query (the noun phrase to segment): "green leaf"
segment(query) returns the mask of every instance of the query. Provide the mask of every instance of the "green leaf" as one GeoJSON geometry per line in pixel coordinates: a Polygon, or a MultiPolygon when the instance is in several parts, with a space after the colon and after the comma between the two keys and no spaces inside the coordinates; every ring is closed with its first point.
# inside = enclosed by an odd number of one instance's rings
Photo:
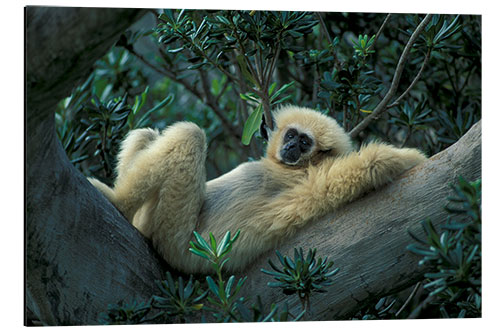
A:
{"type": "Polygon", "coordinates": [[[269,88],[268,93],[269,96],[271,96],[273,92],[277,85],[277,82],[273,82],[269,88]]]}
{"type": "Polygon", "coordinates": [[[262,105],[258,105],[254,110],[246,121],[244,125],[244,127],[242,137],[242,143],[245,145],[249,145],[251,139],[256,131],[259,130],[262,121],[262,117],[263,111],[262,105]]]}
{"type": "Polygon", "coordinates": [[[258,97],[255,94],[251,93],[245,93],[247,94],[240,93],[240,98],[241,98],[246,101],[252,101],[250,102],[260,103],[260,101],[258,97]]]}
{"type": "Polygon", "coordinates": [[[212,278],[213,277],[207,276],[206,279],[207,283],[209,288],[212,293],[218,297],[219,297],[219,289],[216,284],[212,278]]]}
{"type": "Polygon", "coordinates": [[[257,82],[250,72],[249,72],[245,59],[244,55],[239,54],[236,58],[239,66],[242,73],[245,78],[256,86],[258,87],[259,86],[257,82]]]}
{"type": "Polygon", "coordinates": [[[277,98],[284,92],[289,88],[293,86],[295,83],[295,81],[292,81],[282,86],[275,94],[271,96],[270,100],[272,101],[270,102],[278,103],[273,101],[277,98]]]}
{"type": "Polygon", "coordinates": [[[210,243],[211,248],[212,252],[216,253],[217,249],[217,243],[215,239],[215,238],[212,233],[209,233],[210,243]]]}
{"type": "Polygon", "coordinates": [[[218,246],[216,252],[217,256],[219,256],[219,258],[228,245],[230,240],[230,232],[228,231],[218,246]]]}
{"type": "Polygon", "coordinates": [[[184,50],[185,47],[183,45],[182,47],[174,49],[168,49],[167,52],[173,54],[181,52],[183,50],[184,50]]]}
{"type": "Polygon", "coordinates": [[[149,86],[147,86],[143,93],[142,93],[140,97],[138,96],[135,97],[135,101],[133,106],[132,107],[132,112],[134,115],[138,113],[146,101],[149,90],[149,86]]]}
{"type": "Polygon", "coordinates": [[[200,251],[193,248],[189,248],[189,251],[196,255],[197,255],[204,258],[208,260],[211,260],[205,253],[200,251]]]}
{"type": "Polygon", "coordinates": [[[229,298],[231,295],[231,289],[235,280],[235,276],[233,275],[228,279],[227,284],[225,290],[226,298],[229,298]]]}
{"type": "Polygon", "coordinates": [[[204,238],[195,231],[193,231],[194,235],[196,240],[203,250],[205,250],[209,252],[210,254],[211,250],[210,252],[211,249],[207,242],[204,239],[204,238]]]}

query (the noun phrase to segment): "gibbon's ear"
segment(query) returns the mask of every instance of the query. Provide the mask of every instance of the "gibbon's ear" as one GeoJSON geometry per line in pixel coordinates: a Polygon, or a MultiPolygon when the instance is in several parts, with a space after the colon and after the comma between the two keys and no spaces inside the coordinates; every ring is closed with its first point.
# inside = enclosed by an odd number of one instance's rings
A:
{"type": "MultiPolygon", "coordinates": [[[[264,115],[263,113],[262,118],[262,119],[260,127],[260,132],[261,136],[266,142],[269,141],[270,132],[272,132],[272,130],[267,126],[264,115]]],[[[273,124],[273,128],[275,128],[276,125],[273,116],[272,120],[273,124]]]]}

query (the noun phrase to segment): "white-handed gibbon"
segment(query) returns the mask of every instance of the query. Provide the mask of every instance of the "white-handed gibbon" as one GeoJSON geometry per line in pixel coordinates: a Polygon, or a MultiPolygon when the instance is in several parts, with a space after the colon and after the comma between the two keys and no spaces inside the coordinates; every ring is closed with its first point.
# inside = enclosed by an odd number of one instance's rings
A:
{"type": "Polygon", "coordinates": [[[189,252],[189,244],[195,230],[207,240],[209,231],[219,240],[228,230],[233,234],[241,230],[225,268],[234,272],[242,269],[262,253],[275,247],[279,241],[291,235],[304,224],[356,199],[364,193],[389,182],[396,176],[424,161],[426,157],[419,150],[406,148],[400,149],[381,143],[368,143],[355,152],[350,138],[334,119],[310,109],[288,106],[274,112],[275,127],[269,138],[266,156],[257,161],[243,163],[230,172],[207,182],[205,170],[206,144],[205,134],[197,125],[187,122],[175,123],[161,132],[150,129],[139,129],[131,131],[123,142],[118,156],[117,175],[113,189],[94,179],[89,179],[124,215],[139,231],[152,240],[153,245],[171,266],[186,273],[206,273],[212,271],[208,261],[189,252]]]}

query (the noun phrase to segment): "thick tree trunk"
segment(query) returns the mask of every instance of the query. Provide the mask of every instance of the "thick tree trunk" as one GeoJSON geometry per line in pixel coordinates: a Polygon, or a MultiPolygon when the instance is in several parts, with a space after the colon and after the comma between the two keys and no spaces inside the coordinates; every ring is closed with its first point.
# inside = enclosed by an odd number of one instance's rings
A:
{"type": "MultiPolygon", "coordinates": [[[[99,313],[106,310],[108,304],[123,300],[144,301],[157,292],[154,281],[163,277],[166,266],[149,244],[121,215],[70,163],[55,134],[53,111],[58,101],[70,94],[72,88],[90,72],[93,63],[106,52],[122,31],[144,12],[127,9],[96,9],[28,7],[26,11],[26,133],[26,312],[49,325],[96,324],[99,313]]],[[[471,180],[480,177],[481,155],[481,126],[477,123],[472,130],[456,144],[420,166],[410,171],[390,185],[306,227],[292,239],[285,240],[278,250],[289,254],[293,247],[316,248],[321,256],[329,256],[341,270],[327,294],[312,297],[314,314],[310,319],[328,319],[349,314],[358,307],[358,302],[403,288],[422,276],[422,269],[417,266],[418,259],[404,248],[411,242],[406,229],[420,233],[419,220],[428,217],[440,224],[444,219],[443,207],[450,192],[448,184],[454,182],[459,174],[471,180]]],[[[271,278],[259,272],[273,254],[268,252],[242,274],[250,276],[245,289],[247,298],[259,293],[267,304],[286,300],[279,290],[270,289],[265,285],[271,278]]],[[[299,308],[298,302],[291,307],[299,308]]]]}
{"type": "Polygon", "coordinates": [[[26,292],[25,297],[27,308],[45,324],[56,325],[97,323],[97,315],[118,299],[134,299],[139,295],[151,295],[154,290],[154,280],[162,277],[163,265],[149,245],[109,202],[103,198],[70,163],[56,136],[54,125],[54,109],[59,100],[69,95],[79,80],[87,78],[95,61],[109,49],[121,32],[142,15],[142,11],[123,9],[58,8],[27,7],[26,12],[26,160],[26,292]]]}

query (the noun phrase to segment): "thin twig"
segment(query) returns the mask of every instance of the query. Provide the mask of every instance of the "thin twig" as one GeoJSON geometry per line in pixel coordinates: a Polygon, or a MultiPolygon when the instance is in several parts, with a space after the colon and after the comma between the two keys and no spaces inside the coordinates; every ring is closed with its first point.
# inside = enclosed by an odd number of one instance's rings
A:
{"type": "MultiPolygon", "coordinates": [[[[323,31],[323,32],[327,37],[330,44],[332,46],[334,41],[330,34],[326,25],[321,15],[321,13],[317,12],[315,13],[320,23],[321,30],[323,31]]],[[[340,62],[336,53],[335,50],[332,49],[332,54],[334,57],[334,67],[336,68],[340,67],[340,62]]]]}
{"type": "Polygon", "coordinates": [[[228,78],[221,89],[221,90],[217,96],[216,95],[215,102],[216,104],[220,104],[219,103],[220,98],[224,95],[227,89],[228,88],[231,81],[230,82],[229,78],[228,78]]]}
{"type": "MultiPolygon", "coordinates": [[[[273,73],[276,66],[277,60],[279,56],[281,49],[279,42],[276,44],[278,44],[275,50],[271,64],[268,70],[265,74],[265,86],[268,87],[269,87],[272,76],[273,73]]],[[[281,39],[281,35],[279,35],[277,40],[279,40],[281,39]]]]}
{"type": "Polygon", "coordinates": [[[380,116],[387,108],[388,103],[393,97],[398,87],[405,64],[409,56],[412,47],[417,38],[421,32],[425,27],[431,18],[431,14],[427,14],[415,30],[408,41],[401,55],[393,77],[393,79],[389,90],[370,115],[367,117],[352,130],[349,134],[351,138],[355,138],[359,133],[367,127],[369,123],[380,116]]]}
{"type": "Polygon", "coordinates": [[[421,282],[418,282],[403,305],[397,312],[395,315],[397,318],[402,311],[409,303],[414,296],[421,285],[421,282]]]}
{"type": "MultiPolygon", "coordinates": [[[[177,78],[177,75],[172,71],[167,70],[163,68],[156,66],[150,62],[143,56],[133,49],[132,48],[128,50],[141,61],[149,67],[161,74],[178,83],[185,87],[185,88],[201,101],[205,100],[207,104],[218,117],[221,121],[221,122],[227,133],[239,139],[240,137],[239,133],[226,118],[223,111],[219,108],[217,104],[210,100],[210,99],[206,93],[204,97],[201,92],[194,88],[194,86],[188,82],[182,79],[177,78]]],[[[203,83],[203,76],[202,78],[202,85],[203,83]]]]}
{"type": "MultiPolygon", "coordinates": [[[[258,78],[256,71],[256,70],[246,56],[246,49],[243,42],[240,38],[239,34],[238,33],[238,29],[230,19],[234,34],[234,35],[240,48],[240,54],[244,56],[245,62],[250,73],[254,78],[258,78]]],[[[237,53],[236,56],[238,56],[237,53]]]]}
{"type": "Polygon", "coordinates": [[[317,12],[315,13],[320,23],[321,28],[323,31],[323,32],[327,37],[329,42],[332,43],[333,43],[333,39],[332,39],[330,34],[324,21],[321,15],[321,13],[317,12]]]}
{"type": "Polygon", "coordinates": [[[371,46],[372,48],[375,45],[382,32],[387,24],[389,19],[391,16],[390,12],[385,18],[382,24],[376,34],[373,42],[371,46]]]}
{"type": "Polygon", "coordinates": [[[425,309],[435,298],[434,294],[433,296],[429,296],[421,303],[415,308],[407,318],[408,319],[417,319],[423,309],[425,309]]]}
{"type": "Polygon", "coordinates": [[[224,68],[218,63],[213,60],[210,56],[205,53],[205,51],[195,44],[193,40],[184,34],[180,33],[179,33],[182,39],[191,45],[197,52],[192,52],[196,55],[201,56],[206,60],[213,66],[216,68],[233,81],[237,80],[235,76],[227,70],[224,68]]]}
{"type": "Polygon", "coordinates": [[[409,86],[405,91],[405,92],[398,97],[394,102],[387,106],[387,109],[397,106],[401,101],[413,88],[420,78],[423,72],[423,71],[427,64],[430,58],[431,53],[431,49],[430,47],[426,53],[424,60],[421,66],[419,71],[409,86]]]}
{"type": "Polygon", "coordinates": [[[219,108],[210,90],[210,85],[209,85],[206,71],[199,69],[198,71],[200,75],[203,90],[206,104],[211,107],[211,108],[221,121],[223,126],[231,135],[239,140],[241,138],[237,131],[234,128],[230,121],[225,115],[223,110],[219,108]]]}

